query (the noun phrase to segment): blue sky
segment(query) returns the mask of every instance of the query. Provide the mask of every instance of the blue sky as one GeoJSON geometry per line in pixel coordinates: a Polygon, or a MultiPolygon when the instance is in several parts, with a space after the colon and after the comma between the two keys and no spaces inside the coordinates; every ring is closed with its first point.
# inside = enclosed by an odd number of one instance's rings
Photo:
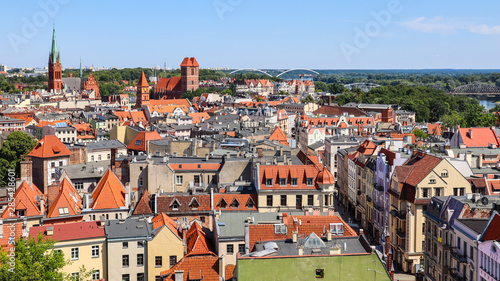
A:
{"type": "Polygon", "coordinates": [[[207,0],[161,1],[106,1],[40,0],[36,1],[1,1],[2,23],[0,27],[0,63],[9,66],[46,66],[51,42],[52,23],[55,22],[58,43],[64,67],[77,67],[81,58],[84,66],[147,67],[158,66],[177,67],[185,56],[195,56],[202,67],[349,69],[424,69],[431,68],[482,69],[500,69],[500,0],[473,1],[451,0],[432,1],[426,0],[385,0],[321,1],[207,0]]]}

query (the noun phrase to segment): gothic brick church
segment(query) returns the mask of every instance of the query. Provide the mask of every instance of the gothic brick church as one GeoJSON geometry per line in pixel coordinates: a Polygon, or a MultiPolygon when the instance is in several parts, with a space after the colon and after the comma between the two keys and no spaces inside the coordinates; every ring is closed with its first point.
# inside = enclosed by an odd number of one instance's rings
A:
{"type": "Polygon", "coordinates": [[[194,91],[198,89],[199,85],[199,65],[194,57],[189,58],[185,57],[180,66],[181,70],[181,77],[159,78],[158,82],[155,86],[153,90],[153,99],[178,99],[184,93],[190,91],[194,91]]]}
{"type": "Polygon", "coordinates": [[[89,77],[82,77],[81,65],[80,68],[80,77],[74,77],[70,73],[70,77],[64,78],[62,76],[62,68],[60,54],[59,50],[57,48],[57,44],[55,31],[55,27],[53,30],[52,45],[49,55],[48,70],[48,91],[52,93],[62,93],[68,91],[75,91],[80,93],[82,99],[93,99],[100,100],[99,85],[92,73],[89,77]]]}

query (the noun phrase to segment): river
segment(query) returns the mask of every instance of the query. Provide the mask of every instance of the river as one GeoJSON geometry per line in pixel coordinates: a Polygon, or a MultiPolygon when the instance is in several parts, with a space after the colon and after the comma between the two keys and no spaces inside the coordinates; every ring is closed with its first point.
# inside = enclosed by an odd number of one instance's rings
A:
{"type": "Polygon", "coordinates": [[[484,106],[486,110],[488,110],[494,107],[495,107],[495,102],[500,101],[500,95],[496,95],[498,96],[489,97],[483,96],[470,96],[477,99],[478,99],[480,103],[480,105],[484,106]]]}

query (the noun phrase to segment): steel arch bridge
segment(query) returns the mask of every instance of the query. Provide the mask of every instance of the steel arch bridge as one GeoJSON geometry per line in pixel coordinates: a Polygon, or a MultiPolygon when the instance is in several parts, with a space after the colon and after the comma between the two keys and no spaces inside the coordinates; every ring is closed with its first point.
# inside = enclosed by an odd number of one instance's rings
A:
{"type": "Polygon", "coordinates": [[[238,69],[231,72],[228,74],[233,74],[240,71],[254,71],[262,73],[271,77],[273,77],[273,76],[264,71],[259,69],[249,68],[246,68],[242,69],[238,69]]]}
{"type": "Polygon", "coordinates": [[[293,68],[295,69],[290,69],[280,73],[281,74],[276,75],[276,77],[278,77],[286,73],[297,70],[303,70],[311,72],[316,74],[320,74],[319,73],[313,70],[304,68],[293,68]]]}

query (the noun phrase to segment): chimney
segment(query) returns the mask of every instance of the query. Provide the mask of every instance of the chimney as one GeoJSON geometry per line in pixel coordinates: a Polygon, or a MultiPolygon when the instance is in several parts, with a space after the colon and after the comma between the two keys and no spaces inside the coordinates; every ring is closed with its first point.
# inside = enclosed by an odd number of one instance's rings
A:
{"type": "Polygon", "coordinates": [[[288,215],[287,213],[283,213],[282,218],[283,225],[284,223],[285,225],[288,224],[288,215]]]}
{"type": "Polygon", "coordinates": [[[226,159],[230,159],[230,152],[226,152],[226,159]]]}
{"type": "Polygon", "coordinates": [[[292,242],[294,243],[298,242],[297,241],[298,232],[296,231],[292,231],[292,242]]]}
{"type": "Polygon", "coordinates": [[[226,280],[225,275],[225,255],[221,255],[219,258],[219,275],[222,279],[220,280],[226,280]]]}
{"type": "Polygon", "coordinates": [[[30,157],[26,155],[22,155],[21,157],[20,168],[20,177],[21,183],[25,180],[27,184],[30,185],[32,184],[32,162],[30,157]]]}
{"type": "Polygon", "coordinates": [[[335,211],[333,207],[329,207],[331,208],[328,208],[328,216],[334,216],[335,215],[335,211]]]}
{"type": "Polygon", "coordinates": [[[283,154],[283,161],[284,165],[287,165],[288,163],[287,159],[286,154],[283,154]]]}
{"type": "Polygon", "coordinates": [[[363,229],[359,229],[359,236],[362,236],[364,234],[364,230],[363,229]]]}
{"type": "Polygon", "coordinates": [[[469,136],[472,140],[473,136],[472,129],[469,129],[469,136]]]}
{"type": "Polygon", "coordinates": [[[309,209],[307,209],[309,208],[305,209],[304,213],[305,211],[305,216],[309,216],[309,209]]]}
{"type": "Polygon", "coordinates": [[[313,208],[313,210],[312,215],[315,216],[320,216],[320,209],[318,208],[313,208]]]}
{"type": "Polygon", "coordinates": [[[114,172],[115,169],[116,163],[116,157],[117,149],[115,148],[111,148],[111,153],[110,164],[111,168],[114,172]]]}
{"type": "Polygon", "coordinates": [[[327,232],[327,240],[328,242],[332,240],[332,233],[330,229],[328,229],[327,232]]]}
{"type": "Polygon", "coordinates": [[[339,244],[335,244],[337,245],[334,245],[329,249],[330,255],[340,255],[341,253],[341,246],[339,244]]]}
{"type": "Polygon", "coordinates": [[[257,148],[257,152],[258,158],[262,158],[262,153],[263,149],[261,148],[257,148]]]}
{"type": "Polygon", "coordinates": [[[249,252],[249,247],[250,243],[249,239],[249,229],[250,219],[248,219],[245,223],[244,235],[245,249],[245,254],[248,254],[249,252]]]}
{"type": "Polygon", "coordinates": [[[304,247],[303,246],[299,246],[298,249],[298,255],[301,256],[305,253],[302,252],[304,251],[304,247]]]}
{"type": "Polygon", "coordinates": [[[183,274],[184,271],[182,270],[175,270],[175,281],[184,281],[183,274]]]}

